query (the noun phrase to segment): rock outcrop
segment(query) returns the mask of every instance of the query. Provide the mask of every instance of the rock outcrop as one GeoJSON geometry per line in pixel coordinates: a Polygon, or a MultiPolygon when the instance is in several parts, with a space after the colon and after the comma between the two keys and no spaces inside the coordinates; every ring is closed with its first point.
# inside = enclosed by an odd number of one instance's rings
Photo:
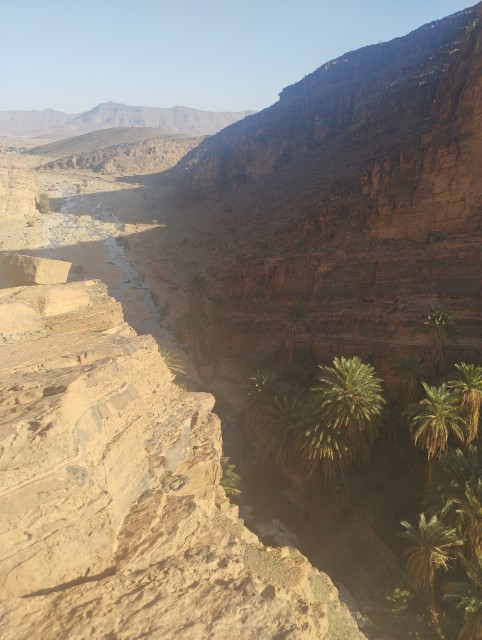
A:
{"type": "Polygon", "coordinates": [[[21,219],[28,215],[35,214],[35,201],[38,194],[38,189],[34,175],[28,168],[25,163],[18,159],[18,157],[11,154],[0,154],[0,218],[5,226],[5,221],[7,213],[9,220],[14,219],[21,219]]]}
{"type": "Polygon", "coordinates": [[[36,257],[19,254],[0,254],[0,288],[39,284],[61,284],[66,282],[71,265],[71,263],[62,261],[36,257]]]}
{"type": "MultiPolygon", "coordinates": [[[[480,301],[482,218],[482,182],[479,169],[482,159],[482,3],[442,20],[429,24],[400,39],[351,52],[328,63],[281,93],[277,104],[234,125],[204,142],[181,162],[177,170],[182,200],[197,203],[209,197],[224,198],[226,224],[218,222],[209,230],[215,244],[219,232],[226,232],[228,249],[238,259],[225,274],[226,295],[230,302],[233,322],[233,346],[237,349],[255,345],[276,348],[283,340],[283,319],[290,304],[304,303],[316,329],[311,337],[319,355],[341,352],[385,360],[392,345],[399,354],[423,349],[424,343],[418,334],[420,319],[433,307],[448,308],[463,331],[460,346],[471,349],[470,360],[480,360],[482,307],[480,301]],[[225,229],[230,225],[236,246],[225,229]]],[[[463,350],[453,345],[453,357],[459,357],[463,350]]]]}
{"type": "Polygon", "coordinates": [[[267,549],[243,525],[219,486],[221,443],[219,419],[212,413],[214,399],[209,394],[185,392],[175,385],[152,336],[139,336],[123,321],[120,306],[107,295],[106,288],[97,281],[1,290],[0,322],[4,344],[0,349],[0,624],[4,640],[112,638],[241,639],[267,638],[361,640],[362,636],[329,579],[311,567],[303,556],[291,548],[267,549]],[[19,326],[2,321],[3,317],[17,318],[19,326]]]}

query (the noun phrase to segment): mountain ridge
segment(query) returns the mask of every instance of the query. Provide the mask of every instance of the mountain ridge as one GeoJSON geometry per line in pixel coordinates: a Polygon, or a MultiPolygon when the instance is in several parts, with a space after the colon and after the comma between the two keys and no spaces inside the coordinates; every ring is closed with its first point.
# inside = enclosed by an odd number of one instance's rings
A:
{"type": "Polygon", "coordinates": [[[99,104],[87,111],[77,114],[68,114],[52,109],[20,111],[22,110],[0,111],[0,134],[36,136],[69,137],[111,127],[153,127],[165,129],[170,133],[179,133],[194,136],[212,134],[254,112],[250,111],[232,112],[213,112],[178,106],[167,108],[132,106],[114,102],[107,102],[99,104]]]}

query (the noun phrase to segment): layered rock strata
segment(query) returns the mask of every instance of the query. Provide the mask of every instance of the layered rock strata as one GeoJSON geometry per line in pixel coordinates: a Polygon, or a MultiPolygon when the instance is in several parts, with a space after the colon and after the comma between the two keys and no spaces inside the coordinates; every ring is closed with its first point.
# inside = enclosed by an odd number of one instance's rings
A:
{"type": "Polygon", "coordinates": [[[0,361],[0,624],[4,640],[112,638],[218,638],[363,639],[330,579],[312,568],[294,548],[265,548],[245,528],[219,486],[221,443],[219,420],[212,412],[214,400],[209,394],[183,392],[173,381],[152,336],[138,336],[122,319],[121,310],[98,281],[2,290],[0,309],[19,304],[17,317],[35,316],[36,327],[4,329],[0,361]]]}
{"type": "Polygon", "coordinates": [[[283,321],[290,303],[304,303],[316,330],[310,338],[320,356],[328,356],[326,347],[386,360],[387,350],[400,343],[399,356],[409,350],[423,350],[425,343],[419,333],[421,319],[435,306],[450,309],[460,327],[461,342],[452,344],[452,360],[471,348],[470,360],[481,360],[482,307],[480,299],[482,228],[482,182],[479,169],[482,159],[482,3],[442,20],[424,26],[405,37],[352,52],[328,63],[281,93],[279,103],[230,127],[201,144],[180,164],[178,177],[182,182],[181,196],[195,203],[213,195],[224,198],[226,224],[218,222],[210,230],[214,243],[230,224],[233,232],[225,242],[238,259],[225,274],[226,295],[230,299],[233,324],[233,346],[239,350],[255,344],[275,348],[283,342],[283,321]]]}

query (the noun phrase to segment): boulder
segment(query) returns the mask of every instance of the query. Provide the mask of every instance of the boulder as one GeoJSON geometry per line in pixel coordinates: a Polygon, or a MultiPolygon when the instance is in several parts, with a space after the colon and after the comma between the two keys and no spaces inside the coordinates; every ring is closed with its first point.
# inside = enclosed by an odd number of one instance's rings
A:
{"type": "Polygon", "coordinates": [[[39,284],[60,284],[66,282],[71,265],[71,263],[66,261],[35,257],[26,255],[5,253],[0,255],[0,288],[39,284]]]}

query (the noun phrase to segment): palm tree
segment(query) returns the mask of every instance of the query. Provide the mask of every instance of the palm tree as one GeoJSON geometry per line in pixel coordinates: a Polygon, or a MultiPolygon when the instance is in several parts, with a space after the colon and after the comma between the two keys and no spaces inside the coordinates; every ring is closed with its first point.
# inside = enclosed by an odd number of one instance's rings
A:
{"type": "Polygon", "coordinates": [[[278,376],[275,372],[268,370],[259,371],[248,379],[245,385],[244,394],[244,428],[247,438],[252,441],[256,439],[256,435],[261,421],[266,415],[267,409],[271,404],[278,391],[279,385],[279,380],[278,376]]]}
{"type": "Polygon", "coordinates": [[[421,382],[427,396],[417,404],[409,406],[407,413],[410,427],[415,444],[418,444],[427,450],[427,454],[429,467],[428,472],[428,483],[430,488],[432,483],[434,458],[441,456],[447,449],[449,436],[453,435],[462,443],[464,439],[464,423],[459,411],[456,395],[443,384],[439,387],[433,387],[421,382]]]}
{"type": "Polygon", "coordinates": [[[482,637],[482,558],[480,555],[474,563],[462,562],[467,575],[467,580],[456,582],[451,582],[446,585],[444,598],[448,600],[452,600],[456,602],[456,608],[463,611],[463,625],[458,635],[457,640],[474,640],[482,637]]]}
{"type": "Polygon", "coordinates": [[[289,309],[287,318],[284,321],[284,325],[286,334],[288,350],[288,364],[291,365],[293,360],[293,351],[296,338],[299,335],[305,334],[311,326],[306,309],[302,304],[294,304],[289,309]]]}
{"type": "Polygon", "coordinates": [[[319,462],[326,484],[330,486],[334,486],[345,469],[354,459],[352,442],[346,431],[332,427],[317,416],[316,409],[311,412],[311,419],[307,418],[305,429],[297,432],[297,440],[304,449],[309,460],[319,462]]]}
{"type": "Polygon", "coordinates": [[[436,515],[432,516],[428,522],[423,512],[420,516],[418,528],[405,521],[400,522],[405,529],[401,535],[409,541],[410,545],[406,552],[407,560],[407,571],[409,580],[414,587],[423,589],[426,593],[428,609],[438,637],[443,640],[444,636],[440,627],[435,601],[434,586],[436,572],[440,569],[446,571],[449,567],[448,562],[453,556],[453,551],[459,543],[455,529],[448,529],[441,523],[436,515]]]}
{"type": "Polygon", "coordinates": [[[221,456],[221,462],[222,476],[220,482],[221,485],[224,489],[227,497],[234,502],[239,503],[242,497],[243,490],[242,485],[241,478],[236,471],[235,465],[231,463],[229,457],[225,456],[221,456]]]}
{"type": "Polygon", "coordinates": [[[318,403],[318,413],[321,424],[329,427],[334,431],[341,431],[346,435],[353,451],[353,459],[367,459],[375,438],[375,419],[379,417],[382,411],[385,401],[381,394],[381,380],[376,376],[372,365],[364,364],[358,357],[346,358],[335,358],[332,367],[320,365],[321,375],[317,378],[320,384],[314,388],[318,403]]]}
{"type": "Polygon", "coordinates": [[[455,366],[458,373],[457,379],[448,382],[448,386],[458,392],[460,396],[461,405],[466,415],[466,422],[468,432],[466,442],[470,443],[478,437],[478,430],[480,415],[480,407],[482,403],[482,367],[477,365],[462,363],[455,366]]]}
{"type": "Polygon", "coordinates": [[[393,364],[393,369],[398,379],[398,401],[401,411],[405,412],[408,406],[419,401],[422,395],[423,388],[421,382],[428,378],[428,373],[424,364],[416,355],[410,355],[399,359],[393,364]]]}
{"type": "Polygon", "coordinates": [[[433,489],[428,497],[433,511],[439,511],[442,518],[458,530],[460,538],[464,540],[468,556],[475,560],[482,556],[482,454],[473,444],[465,449],[457,448],[448,452],[438,463],[435,468],[433,489]]]}
{"type": "Polygon", "coordinates": [[[240,381],[244,386],[248,383],[249,379],[256,375],[258,372],[268,370],[270,367],[270,360],[266,354],[262,353],[253,352],[246,355],[240,364],[240,381]]]}
{"type": "Polygon", "coordinates": [[[455,327],[451,313],[443,309],[438,309],[434,311],[431,310],[424,321],[424,328],[429,333],[431,341],[429,352],[429,356],[435,375],[443,374],[445,367],[445,347],[448,337],[455,332],[455,327]]]}
{"type": "Polygon", "coordinates": [[[262,423],[259,427],[256,442],[256,448],[260,455],[274,464],[280,472],[292,479],[309,478],[316,467],[316,463],[309,456],[297,437],[298,432],[303,429],[306,421],[306,401],[300,389],[293,387],[285,390],[285,394],[281,396],[276,396],[266,410],[262,423]]]}

